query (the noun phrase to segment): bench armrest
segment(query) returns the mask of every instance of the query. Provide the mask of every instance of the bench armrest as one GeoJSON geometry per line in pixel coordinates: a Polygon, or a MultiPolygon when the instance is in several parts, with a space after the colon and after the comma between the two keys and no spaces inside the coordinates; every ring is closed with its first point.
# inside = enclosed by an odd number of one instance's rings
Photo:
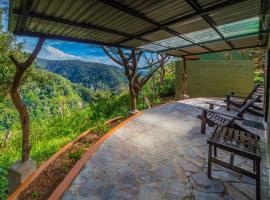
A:
{"type": "Polygon", "coordinates": [[[229,91],[230,96],[231,94],[235,94],[248,95],[248,93],[241,92],[233,91],[229,91]]]}
{"type": "Polygon", "coordinates": [[[221,115],[229,117],[235,119],[242,120],[242,118],[230,113],[220,112],[222,111],[213,110],[206,108],[198,107],[201,109],[205,111],[210,112],[221,115]]]}
{"type": "Polygon", "coordinates": [[[227,105],[222,105],[217,103],[209,102],[204,102],[207,104],[221,107],[226,108],[230,108],[232,110],[239,111],[239,109],[226,106],[227,105]]]}
{"type": "MultiPolygon", "coordinates": [[[[248,98],[246,96],[234,95],[229,95],[230,97],[234,97],[242,99],[248,98]]],[[[228,96],[227,94],[226,98],[228,96]]]]}

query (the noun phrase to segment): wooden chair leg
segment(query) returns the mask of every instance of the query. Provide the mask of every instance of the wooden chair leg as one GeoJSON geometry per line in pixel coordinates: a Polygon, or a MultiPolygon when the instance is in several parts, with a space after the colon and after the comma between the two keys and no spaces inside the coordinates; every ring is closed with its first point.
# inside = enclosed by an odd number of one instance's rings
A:
{"type": "Polygon", "coordinates": [[[253,160],[253,170],[255,173],[256,169],[256,160],[253,160]]]}
{"type": "Polygon", "coordinates": [[[211,178],[211,165],[212,151],[212,145],[209,144],[208,160],[208,178],[211,178]]]}
{"type": "Polygon", "coordinates": [[[206,110],[202,110],[202,114],[201,125],[201,134],[205,134],[206,129],[206,125],[207,111],[206,110]]]}
{"type": "Polygon", "coordinates": [[[256,200],[260,200],[260,161],[258,160],[256,160],[256,200]]]}
{"type": "Polygon", "coordinates": [[[226,97],[227,101],[227,111],[230,111],[230,95],[227,95],[227,99],[226,97]]]}
{"type": "Polygon", "coordinates": [[[230,166],[233,167],[234,159],[235,153],[231,153],[230,160],[230,166]]]}
{"type": "Polygon", "coordinates": [[[214,146],[214,156],[217,157],[217,148],[218,147],[214,146]]]}

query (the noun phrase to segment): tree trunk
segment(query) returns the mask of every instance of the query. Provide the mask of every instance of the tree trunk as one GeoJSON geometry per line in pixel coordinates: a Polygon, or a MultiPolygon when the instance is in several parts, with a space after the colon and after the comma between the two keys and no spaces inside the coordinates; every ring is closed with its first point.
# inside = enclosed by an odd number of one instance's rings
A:
{"type": "Polygon", "coordinates": [[[24,72],[24,70],[18,69],[17,70],[13,80],[11,91],[11,98],[14,105],[18,111],[20,115],[20,119],[22,130],[23,137],[22,144],[22,161],[24,162],[28,160],[29,158],[30,150],[31,148],[29,142],[29,115],[26,107],[23,102],[19,92],[18,89],[20,81],[21,78],[24,72]]]}
{"type": "Polygon", "coordinates": [[[131,101],[131,111],[133,112],[137,110],[137,95],[136,95],[132,84],[130,82],[129,84],[130,97],[131,101]]]}
{"type": "Polygon", "coordinates": [[[22,162],[26,162],[29,158],[31,147],[30,143],[29,142],[29,115],[26,107],[21,97],[19,90],[20,83],[23,75],[25,72],[31,65],[40,51],[44,42],[45,42],[45,38],[39,38],[38,42],[34,50],[30,55],[26,61],[22,63],[19,63],[11,54],[10,57],[11,61],[13,62],[16,67],[16,71],[14,76],[10,93],[12,101],[15,107],[19,113],[23,137],[22,138],[22,162]]]}
{"type": "Polygon", "coordinates": [[[160,84],[163,85],[164,81],[165,73],[165,69],[163,65],[160,69],[161,70],[160,73],[160,84]]]}

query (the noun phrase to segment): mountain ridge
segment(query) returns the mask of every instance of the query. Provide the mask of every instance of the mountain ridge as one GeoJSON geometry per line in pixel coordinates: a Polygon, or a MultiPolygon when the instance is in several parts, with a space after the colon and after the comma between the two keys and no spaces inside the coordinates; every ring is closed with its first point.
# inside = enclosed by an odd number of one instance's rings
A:
{"type": "Polygon", "coordinates": [[[49,60],[38,58],[37,63],[38,68],[42,68],[62,76],[68,79],[74,83],[81,84],[85,87],[90,88],[94,90],[104,89],[117,90],[122,87],[126,85],[126,79],[124,75],[123,70],[119,67],[112,65],[105,64],[93,62],[89,62],[78,60],[49,60]]]}

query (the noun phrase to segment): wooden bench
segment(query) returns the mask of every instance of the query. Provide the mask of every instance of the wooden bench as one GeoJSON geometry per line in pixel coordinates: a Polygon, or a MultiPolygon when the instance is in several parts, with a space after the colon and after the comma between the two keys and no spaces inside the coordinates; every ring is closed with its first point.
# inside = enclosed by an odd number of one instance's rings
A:
{"type": "Polygon", "coordinates": [[[207,142],[209,144],[208,165],[208,177],[211,178],[211,166],[212,162],[213,162],[224,167],[240,173],[256,180],[256,200],[260,200],[260,167],[261,157],[260,150],[258,142],[260,138],[255,134],[248,132],[236,129],[229,127],[220,126],[216,125],[213,130],[212,134],[210,138],[207,142]],[[253,161],[253,172],[248,171],[241,168],[233,165],[235,155],[238,155],[244,157],[253,161]],[[221,160],[217,159],[217,150],[218,148],[231,153],[230,159],[229,163],[221,160]],[[214,158],[212,155],[212,148],[214,148],[214,158]]]}

